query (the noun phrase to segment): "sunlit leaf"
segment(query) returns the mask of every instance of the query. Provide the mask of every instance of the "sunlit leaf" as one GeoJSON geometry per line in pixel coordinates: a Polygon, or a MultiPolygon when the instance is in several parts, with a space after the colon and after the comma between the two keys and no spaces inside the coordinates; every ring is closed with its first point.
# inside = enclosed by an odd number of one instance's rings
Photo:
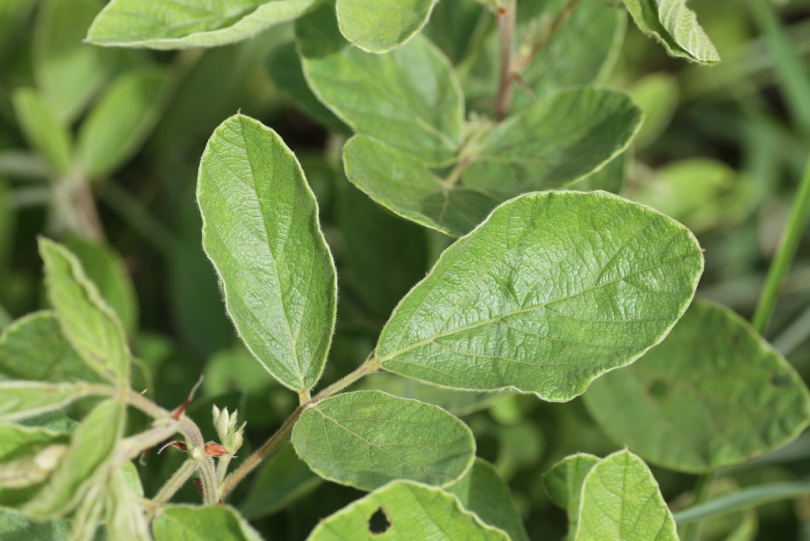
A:
{"type": "Polygon", "coordinates": [[[427,21],[436,0],[337,0],[336,5],[337,17],[342,34],[353,44],[366,51],[376,53],[384,53],[403,44],[415,35],[427,21]]]}

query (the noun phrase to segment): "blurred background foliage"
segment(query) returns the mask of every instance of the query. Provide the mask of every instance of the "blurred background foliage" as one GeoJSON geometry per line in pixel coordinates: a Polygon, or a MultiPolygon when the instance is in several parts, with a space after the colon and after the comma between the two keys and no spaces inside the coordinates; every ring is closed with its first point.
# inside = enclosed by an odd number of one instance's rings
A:
{"type": "MultiPolygon", "coordinates": [[[[0,4],[0,329],[14,319],[44,306],[35,236],[44,234],[67,242],[124,322],[139,360],[142,387],[164,407],[178,406],[202,373],[205,383],[188,413],[208,429],[211,404],[239,409],[248,423],[249,441],[255,445],[267,438],[295,406],[295,396],[275,383],[238,343],[225,313],[214,273],[201,248],[200,221],[194,194],[198,162],[208,136],[223,119],[239,110],[275,129],[298,155],[320,203],[322,225],[338,266],[340,295],[337,331],[324,379],[331,382],[363,362],[393,306],[423,275],[451,240],[388,214],[344,180],[339,160],[348,129],[316,101],[299,110],[288,95],[305,85],[294,54],[291,24],[276,26],[250,40],[216,49],[173,52],[97,48],[80,42],[103,3],[98,0],[3,0],[0,4]]],[[[810,53],[810,0],[783,0],[770,6],[764,0],[693,0],[690,5],[719,50],[723,63],[709,69],[673,59],[630,24],[606,84],[628,90],[646,112],[646,122],[633,147],[622,195],[658,208],[692,228],[705,248],[706,270],[698,294],[723,303],[747,318],[752,314],[810,146],[810,53]]],[[[564,537],[565,514],[551,505],[542,487],[541,474],[562,457],[580,451],[602,456],[618,448],[595,426],[580,401],[550,405],[532,397],[449,392],[378,374],[362,384],[406,396],[424,397],[464,417],[477,436],[479,451],[509,483],[532,539],[564,537]]],[[[232,500],[269,539],[304,539],[318,520],[360,496],[352,489],[322,482],[287,448],[265,465],[252,484],[241,486],[232,500]]],[[[441,0],[425,32],[446,51],[471,88],[486,84],[486,67],[470,62],[495,24],[492,15],[472,0],[441,0]]],[[[810,239],[805,236],[766,336],[808,380],[810,373],[810,239]]],[[[703,539],[810,539],[810,499],[778,504],[713,522],[704,530],[703,539]]],[[[723,474],[712,490],[718,493],[760,482],[804,478],[810,469],[810,438],[803,436],[787,447],[723,474]]],[[[151,455],[140,473],[149,494],[180,464],[180,454],[151,455]]],[[[654,468],[668,502],[687,501],[695,478],[654,468]]],[[[531,13],[541,1],[521,0],[519,12],[531,13]]],[[[192,486],[179,498],[197,501],[192,486]]],[[[302,91],[297,102],[302,108],[309,97],[302,91]]],[[[131,427],[145,421],[133,416],[131,427]]]]}

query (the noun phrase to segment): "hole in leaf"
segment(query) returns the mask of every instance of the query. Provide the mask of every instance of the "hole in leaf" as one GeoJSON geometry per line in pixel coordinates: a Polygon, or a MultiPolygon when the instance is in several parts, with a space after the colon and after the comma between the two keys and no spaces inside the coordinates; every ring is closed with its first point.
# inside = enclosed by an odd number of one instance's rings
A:
{"type": "Polygon", "coordinates": [[[368,520],[368,528],[371,535],[379,535],[385,533],[391,526],[391,522],[384,508],[380,507],[368,520]]]}
{"type": "Polygon", "coordinates": [[[771,383],[774,387],[781,388],[785,388],[790,386],[791,380],[789,374],[777,372],[771,375],[771,383]]]}
{"type": "Polygon", "coordinates": [[[659,380],[652,383],[649,388],[649,393],[651,397],[658,398],[664,398],[669,394],[670,388],[669,384],[659,380]]]}

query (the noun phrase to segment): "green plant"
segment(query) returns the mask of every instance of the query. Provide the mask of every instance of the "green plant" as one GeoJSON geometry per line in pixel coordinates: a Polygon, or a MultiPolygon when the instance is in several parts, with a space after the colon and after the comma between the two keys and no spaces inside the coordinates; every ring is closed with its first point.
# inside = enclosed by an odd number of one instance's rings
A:
{"type": "MultiPolygon", "coordinates": [[[[55,233],[80,235],[64,244],[39,237],[49,308],[9,322],[0,340],[0,533],[35,539],[261,539],[248,521],[285,508],[323,480],[369,493],[342,492],[339,512],[308,515],[308,539],[529,539],[503,477],[519,468],[535,432],[521,420],[526,403],[580,401],[601,430],[624,448],[599,456],[577,452],[548,465],[542,481],[550,501],[567,511],[569,539],[700,539],[704,523],[769,501],[808,494],[806,483],[735,490],[714,475],[793,441],[810,423],[810,395],[799,373],[762,337],[810,209],[810,165],[806,169],[752,326],[726,307],[694,297],[704,266],[703,251],[690,229],[657,210],[613,193],[622,191],[634,138],[653,140],[666,122],[666,113],[642,132],[643,111],[627,93],[599,85],[615,60],[628,12],[642,32],[659,41],[670,55],[706,65],[719,62],[718,53],[683,1],[625,0],[623,9],[598,2],[487,2],[403,0],[380,2],[299,0],[203,2],[195,10],[178,1],[113,0],[95,17],[86,37],[92,44],[159,49],[210,47],[241,41],[271,25],[294,20],[295,43],[275,47],[266,67],[299,107],[330,130],[341,155],[345,180],[330,161],[314,166],[294,154],[278,133],[244,113],[229,116],[212,132],[199,162],[196,187],[204,251],[214,266],[228,315],[244,348],[228,349],[205,366],[206,424],[191,416],[195,391],[154,398],[155,373],[172,363],[150,352],[161,345],[136,334],[137,313],[122,262],[98,241],[104,233],[96,214],[92,183],[102,183],[137,150],[179,82],[138,56],[81,121],[75,151],[70,128],[102,84],[87,78],[75,82],[72,101],[41,82],[12,96],[21,130],[48,166],[35,171],[49,179],[55,233]],[[373,341],[344,341],[336,329],[339,278],[330,245],[349,261],[347,304],[373,341]],[[487,426],[468,426],[458,415],[488,409],[504,423],[497,430],[509,453],[495,466],[475,455],[486,447],[487,426]],[[649,465],[699,476],[687,500],[669,506],[649,465]],[[344,247],[321,224],[318,202],[331,196],[317,178],[329,175],[340,200],[344,247]],[[282,403],[242,403],[238,414],[217,380],[232,370],[251,400],[273,393],[282,403]],[[272,435],[251,451],[253,421],[276,426],[272,435]],[[134,465],[138,458],[166,465],[156,473],[134,465]],[[319,388],[328,363],[338,365],[319,388]],[[144,491],[144,480],[161,487],[144,491]]],[[[756,189],[717,163],[694,160],[673,168],[634,196],[679,216],[697,231],[744,219],[756,203],[756,189]],[[672,201],[665,190],[688,190],[691,175],[712,180],[704,193],[672,201]]],[[[184,245],[119,192],[112,204],[166,255],[184,245]]],[[[664,102],[670,88],[665,77],[638,88],[636,95],[664,102]]],[[[40,23],[44,35],[65,2],[52,0],[40,23]]],[[[38,157],[18,156],[7,169],[36,169],[38,157]]],[[[76,54],[92,66],[101,50],[83,44],[76,54]]],[[[199,60],[180,52],[179,66],[199,60]]]]}

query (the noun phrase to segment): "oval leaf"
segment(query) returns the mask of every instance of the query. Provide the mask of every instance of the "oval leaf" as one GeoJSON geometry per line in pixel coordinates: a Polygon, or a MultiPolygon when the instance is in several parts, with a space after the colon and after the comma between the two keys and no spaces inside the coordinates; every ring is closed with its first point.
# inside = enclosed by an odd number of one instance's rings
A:
{"type": "Polygon", "coordinates": [[[409,479],[435,485],[444,485],[454,482],[470,468],[474,460],[475,444],[471,431],[459,420],[440,408],[415,400],[396,397],[379,391],[361,391],[339,395],[319,401],[304,411],[293,429],[292,441],[299,455],[316,473],[329,480],[367,490],[371,490],[395,479],[409,479]]]}
{"type": "Polygon", "coordinates": [[[568,539],[573,540],[576,532],[579,516],[579,508],[582,486],[587,475],[596,464],[600,462],[599,458],[593,455],[582,453],[578,453],[567,457],[552,467],[543,477],[543,483],[547,493],[554,504],[566,510],[568,515],[569,527],[568,539]]]}
{"type": "Polygon", "coordinates": [[[321,521],[309,537],[307,541],[342,541],[348,539],[355,541],[374,541],[384,530],[386,541],[406,541],[420,539],[442,541],[468,540],[473,541],[508,541],[509,537],[502,531],[486,525],[474,515],[465,511],[456,498],[439,489],[410,482],[399,481],[388,484],[321,521]],[[370,521],[375,514],[383,512],[387,523],[378,530],[370,521]]]}
{"type": "Polygon", "coordinates": [[[128,385],[130,364],[130,356],[124,330],[118,318],[103,300],[95,285],[88,279],[77,259],[67,249],[52,241],[40,237],[39,243],[40,253],[45,263],[45,276],[49,297],[56,310],[63,332],[84,361],[101,376],[122,386],[128,385]]]}
{"type": "Polygon", "coordinates": [[[72,155],[72,140],[67,128],[60,120],[56,109],[33,89],[23,88],[13,92],[13,105],[21,128],[30,145],[40,153],[57,173],[67,173],[71,167],[72,155]]]}
{"type": "Polygon", "coordinates": [[[594,466],[586,477],[582,489],[577,532],[574,539],[578,541],[628,541],[635,540],[678,541],[674,520],[661,494],[657,483],[649,469],[643,461],[628,451],[621,451],[609,456],[594,466]]]}
{"type": "Polygon", "coordinates": [[[525,541],[529,540],[520,516],[514,504],[509,488],[492,465],[481,459],[476,459],[472,468],[456,483],[446,488],[446,491],[457,496],[465,509],[474,513],[485,523],[505,531],[512,541],[525,541]]]}
{"type": "Polygon", "coordinates": [[[741,318],[726,308],[696,300],[664,341],[632,366],[607,375],[596,382],[584,397],[588,408],[600,425],[612,438],[623,443],[649,461],[674,470],[699,473],[742,462],[788,442],[800,433],[810,422],[810,395],[801,379],[789,363],[741,318]]]}
{"type": "Polygon", "coordinates": [[[582,393],[592,380],[608,370],[629,364],[664,337],[685,310],[692,297],[703,266],[702,250],[688,229],[653,210],[606,193],[553,192],[525,194],[498,207],[482,225],[447,249],[427,277],[402,300],[383,330],[375,353],[380,365],[388,371],[447,387],[476,390],[512,389],[533,393],[548,401],[566,401],[582,393]]]}
{"type": "Polygon", "coordinates": [[[203,219],[203,246],[220,277],[227,309],[240,335],[251,352],[274,377],[291,389],[301,391],[312,388],[322,373],[334,326],[336,310],[336,270],[319,226],[317,204],[296,158],[278,135],[257,121],[242,115],[235,115],[221,124],[210,137],[202,158],[198,178],[197,195],[203,219]]]}
{"type": "Polygon", "coordinates": [[[587,87],[556,92],[537,101],[522,112],[497,125],[487,137],[478,153],[469,158],[472,162],[465,171],[463,181],[465,186],[499,195],[504,199],[526,192],[556,188],[576,181],[601,167],[627,148],[641,125],[643,113],[624,92],[587,87]]]}
{"type": "Polygon", "coordinates": [[[336,11],[341,33],[356,46],[366,51],[376,53],[384,53],[403,44],[415,35],[426,23],[436,0],[337,0],[336,11]]]}
{"type": "Polygon", "coordinates": [[[195,506],[178,506],[167,507],[155,518],[152,528],[155,541],[176,541],[180,539],[184,541],[210,541],[213,534],[217,541],[263,541],[260,536],[233,508],[223,505],[203,507],[195,506]]]}
{"type": "Polygon", "coordinates": [[[695,13],[686,6],[686,0],[624,0],[625,5],[639,28],[645,34],[654,38],[661,43],[671,56],[684,58],[706,65],[714,64],[720,61],[720,57],[708,36],[698,23],[695,13]]]}
{"type": "Polygon", "coordinates": [[[224,2],[217,0],[196,0],[191,4],[182,0],[112,0],[95,20],[88,31],[87,40],[97,45],[152,48],[150,49],[180,49],[192,47],[212,47],[244,40],[273,25],[298,18],[315,4],[317,0],[231,0],[224,2]]]}
{"type": "Polygon", "coordinates": [[[351,46],[338,32],[333,7],[324,5],[296,22],[296,36],[306,78],[317,97],[355,131],[366,134],[431,164],[444,163],[453,159],[461,143],[463,118],[463,97],[452,67],[439,49],[424,37],[417,37],[405,46],[385,55],[369,54],[351,46]]]}
{"type": "Polygon", "coordinates": [[[89,177],[95,178],[113,171],[135,153],[158,119],[163,103],[162,99],[168,86],[169,80],[168,74],[159,68],[145,67],[127,73],[116,79],[95,106],[82,125],[79,134],[78,150],[81,167],[89,177]]]}

